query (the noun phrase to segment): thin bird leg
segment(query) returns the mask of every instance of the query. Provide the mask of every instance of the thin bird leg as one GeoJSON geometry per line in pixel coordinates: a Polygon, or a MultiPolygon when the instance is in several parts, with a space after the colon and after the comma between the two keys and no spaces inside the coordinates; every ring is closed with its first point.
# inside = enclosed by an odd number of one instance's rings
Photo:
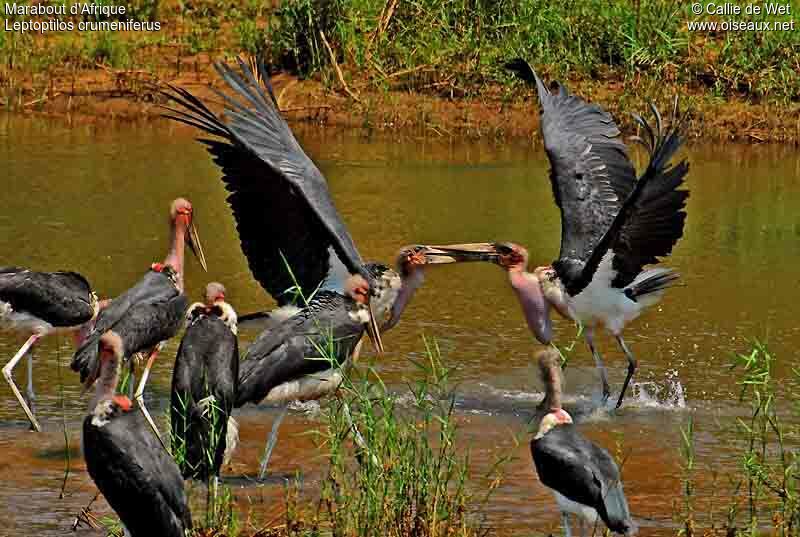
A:
{"type": "Polygon", "coordinates": [[[620,346],[629,362],[627,374],[616,406],[617,409],[621,406],[625,393],[632,377],[638,367],[638,362],[632,354],[620,334],[616,338],[620,346]]]}
{"type": "Polygon", "coordinates": [[[33,358],[34,349],[32,346],[27,353],[27,376],[26,401],[33,414],[35,415],[35,396],[33,384],[33,358]]]}
{"type": "Polygon", "coordinates": [[[378,466],[378,460],[376,456],[371,453],[365,440],[353,421],[348,404],[344,403],[342,406],[344,414],[350,429],[353,433],[354,440],[357,446],[365,452],[370,454],[373,465],[378,466]]]}
{"type": "Polygon", "coordinates": [[[562,511],[561,514],[562,523],[564,530],[564,537],[572,537],[569,520],[569,513],[562,511]]]}
{"type": "Polygon", "coordinates": [[[129,398],[133,399],[134,397],[135,373],[136,359],[138,355],[134,355],[131,359],[129,363],[128,395],[129,398]]]}
{"type": "Polygon", "coordinates": [[[154,363],[159,351],[159,347],[157,345],[150,353],[148,360],[135,394],[135,398],[141,411],[157,437],[166,451],[169,452],[161,437],[158,429],[156,425],[145,406],[143,395],[145,386],[148,379],[150,370],[154,363]]]}
{"type": "Polygon", "coordinates": [[[33,413],[26,402],[13,380],[12,372],[19,361],[26,355],[29,350],[42,336],[38,334],[32,334],[29,338],[2,370],[3,375],[10,386],[15,396],[22,407],[35,431],[40,432],[41,428],[33,413]]]}
{"type": "Polygon", "coordinates": [[[277,441],[277,434],[281,423],[285,417],[288,411],[288,402],[281,409],[279,414],[274,421],[272,427],[271,432],[266,445],[263,460],[262,458],[259,474],[259,479],[263,480],[266,474],[266,472],[271,455],[277,441]]]}
{"type": "Polygon", "coordinates": [[[591,327],[587,327],[586,332],[585,339],[590,350],[601,378],[603,398],[602,400],[604,405],[606,403],[610,395],[610,389],[607,377],[607,369],[600,354],[596,349],[593,341],[594,329],[591,327]]]}

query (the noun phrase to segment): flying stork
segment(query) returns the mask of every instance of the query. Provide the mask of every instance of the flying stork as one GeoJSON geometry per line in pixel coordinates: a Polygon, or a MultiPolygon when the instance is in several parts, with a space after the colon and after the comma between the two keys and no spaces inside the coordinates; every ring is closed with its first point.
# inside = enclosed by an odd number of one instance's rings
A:
{"type": "Polygon", "coordinates": [[[115,395],[125,343],[118,333],[109,329],[99,337],[102,348],[97,357],[96,390],[89,407],[89,412],[83,422],[82,445],[88,473],[122,522],[125,536],[138,537],[185,537],[185,530],[192,528],[191,516],[184,488],[184,481],[176,464],[154,435],[140,413],[132,411],[131,401],[125,396],[115,395]]]}
{"type": "Polygon", "coordinates": [[[592,527],[599,519],[613,532],[626,535],[635,534],[637,528],[631,517],[617,465],[607,451],[593,443],[580,434],[573,423],[571,416],[561,407],[561,382],[560,357],[556,351],[549,349],[539,352],[538,362],[546,393],[545,399],[550,404],[549,413],[542,418],[537,433],[531,442],[530,449],[536,471],[540,481],[551,490],[560,509],[566,537],[570,537],[569,513],[576,514],[592,527]]]}
{"type": "MultiPolygon", "coordinates": [[[[239,60],[239,71],[223,63],[215,64],[220,75],[240,101],[220,93],[226,105],[224,118],[216,115],[188,91],[173,86],[167,96],[181,106],[183,110],[171,109],[167,117],[198,128],[215,139],[200,139],[222,171],[243,251],[254,276],[280,307],[272,312],[241,316],[242,323],[259,317],[267,328],[248,351],[241,367],[237,406],[266,399],[286,403],[292,399],[316,398],[336,389],[338,384],[321,373],[327,369],[334,379],[340,378],[329,362],[301,359],[308,355],[309,342],[323,337],[324,329],[349,335],[335,346],[334,367],[347,363],[365,328],[380,351],[380,330],[393,328],[424,278],[422,266],[454,262],[496,260],[495,246],[487,243],[404,247],[397,256],[396,271],[379,263],[364,263],[344,223],[333,204],[325,178],[298,143],[278,109],[263,63],[247,65],[239,60]]],[[[274,424],[270,442],[274,440],[283,412],[274,424]]]]}
{"type": "Polygon", "coordinates": [[[144,404],[143,394],[150,370],[162,345],[176,334],[183,324],[189,303],[184,291],[184,250],[187,245],[197,257],[203,269],[206,270],[205,258],[194,223],[193,207],[187,199],[177,198],[170,205],[171,246],[165,260],[160,263],[153,263],[148,271],[137,284],[115,299],[99,313],[92,329],[73,357],[71,368],[80,374],[81,382],[88,387],[97,379],[101,366],[100,356],[105,351],[117,353],[120,361],[127,360],[137,353],[142,352],[149,353],[146,365],[135,394],[139,407],[156,434],[158,430],[144,404]],[[107,346],[109,341],[116,342],[111,348],[107,346]]]}
{"type": "Polygon", "coordinates": [[[16,267],[0,267],[0,327],[29,334],[28,339],[1,371],[28,418],[33,429],[39,433],[41,428],[34,414],[33,403],[35,396],[33,386],[33,347],[45,335],[58,331],[71,332],[79,342],[81,330],[96,317],[101,305],[86,278],[76,272],[38,272],[16,267]],[[28,368],[26,396],[22,395],[14,382],[12,373],[17,364],[28,353],[28,368]]]}
{"type": "Polygon", "coordinates": [[[173,373],[171,395],[171,419],[173,451],[181,450],[184,454],[181,470],[184,477],[208,481],[209,477],[218,477],[223,461],[227,460],[235,447],[237,427],[231,415],[236,398],[239,367],[239,357],[237,337],[237,315],[233,308],[225,299],[225,287],[216,281],[206,286],[204,303],[194,303],[187,312],[187,327],[178,350],[173,373]]]}
{"type": "Polygon", "coordinates": [[[596,105],[589,104],[560,85],[554,94],[548,90],[527,62],[516,60],[506,65],[526,81],[536,85],[542,109],[541,130],[551,167],[550,177],[555,201],[561,212],[562,236],[559,258],[550,266],[539,267],[532,273],[526,271],[528,256],[524,248],[510,243],[498,245],[501,266],[507,269],[512,287],[516,292],[531,331],[541,343],[548,344],[552,337],[550,307],[563,316],[578,322],[585,328],[585,338],[601,375],[604,402],[610,395],[605,366],[593,343],[594,329],[602,324],[615,338],[630,364],[616,406],[621,406],[626,390],[638,364],[622,337],[623,328],[646,308],[658,302],[666,289],[676,283],[680,275],[667,268],[644,269],[645,265],[659,263],[659,257],[667,256],[683,233],[687,190],[679,190],[690,167],[684,159],[672,167],[670,161],[683,142],[684,117],[678,117],[676,99],[671,124],[665,129],[657,109],[651,105],[655,120],[655,128],[639,116],[634,116],[645,136],[639,140],[647,148],[650,158],[646,168],[638,180],[617,126],[609,114],[596,105]]]}

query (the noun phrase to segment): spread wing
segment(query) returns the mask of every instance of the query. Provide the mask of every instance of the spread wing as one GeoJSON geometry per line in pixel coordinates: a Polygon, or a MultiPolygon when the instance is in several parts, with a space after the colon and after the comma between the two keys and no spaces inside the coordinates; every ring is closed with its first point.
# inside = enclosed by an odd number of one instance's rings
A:
{"type": "Polygon", "coordinates": [[[298,283],[308,295],[325,280],[335,263],[343,263],[351,273],[360,273],[370,280],[364,271],[361,258],[345,225],[333,204],[325,178],[299,145],[277,108],[265,66],[249,66],[239,60],[240,72],[225,64],[216,64],[218,72],[238,98],[234,99],[220,93],[226,104],[224,121],[186,90],[174,87],[168,95],[186,110],[171,110],[169,117],[196,127],[219,139],[202,140],[223,173],[223,180],[230,194],[228,200],[236,220],[242,248],[254,277],[282,305],[289,302],[291,295],[284,292],[298,283]],[[287,263],[294,275],[287,270],[287,263]]]}
{"type": "Polygon", "coordinates": [[[686,190],[678,190],[684,183],[689,167],[685,159],[672,167],[668,164],[683,142],[685,119],[678,116],[677,98],[669,128],[665,130],[658,110],[651,104],[651,108],[656,122],[655,128],[639,116],[634,117],[640,125],[645,137],[642,142],[649,152],[650,160],[647,168],[637,184],[638,196],[631,196],[618,216],[620,222],[612,226],[608,237],[601,242],[600,248],[606,246],[614,252],[612,268],[617,272],[612,284],[616,288],[623,288],[632,283],[645,265],[657,263],[659,257],[668,256],[677,242],[682,236],[686,217],[685,206],[690,193],[686,190]]]}
{"type": "Polygon", "coordinates": [[[623,202],[633,189],[636,177],[634,168],[627,154],[626,146],[620,138],[620,131],[610,115],[597,105],[588,103],[559,84],[557,92],[551,94],[527,62],[516,60],[506,65],[526,81],[536,86],[542,109],[541,118],[541,130],[547,155],[551,165],[550,177],[555,201],[561,212],[562,236],[559,258],[553,265],[569,293],[575,295],[591,280],[591,274],[584,273],[583,269],[621,208],[623,202]]]}

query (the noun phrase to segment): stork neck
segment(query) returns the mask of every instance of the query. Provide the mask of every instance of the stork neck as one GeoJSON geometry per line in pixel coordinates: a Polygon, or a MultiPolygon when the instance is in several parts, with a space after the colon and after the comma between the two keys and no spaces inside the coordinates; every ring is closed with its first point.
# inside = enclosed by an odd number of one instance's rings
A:
{"type": "Polygon", "coordinates": [[[105,401],[110,401],[114,397],[119,376],[120,368],[120,358],[113,353],[101,350],[100,352],[105,354],[101,356],[101,366],[100,373],[96,381],[95,395],[91,400],[89,406],[89,412],[94,413],[98,405],[105,401]]]}
{"type": "Polygon", "coordinates": [[[521,305],[527,323],[537,340],[543,344],[549,344],[552,338],[552,322],[550,316],[550,304],[544,296],[539,280],[534,274],[524,271],[509,271],[510,283],[516,294],[521,305]]]}
{"type": "Polygon", "coordinates": [[[544,407],[551,412],[562,410],[562,397],[561,376],[557,367],[550,367],[545,374],[544,383],[545,381],[545,398],[543,402],[544,407]]]}
{"type": "Polygon", "coordinates": [[[396,325],[406,307],[410,302],[415,292],[424,282],[424,269],[418,267],[408,272],[404,277],[401,270],[401,287],[392,306],[390,319],[384,325],[381,329],[386,331],[396,325]]]}
{"type": "Polygon", "coordinates": [[[184,215],[178,215],[172,225],[171,242],[170,249],[167,256],[164,261],[164,265],[170,265],[177,272],[177,287],[182,292],[184,288],[183,271],[185,252],[185,241],[188,224],[184,215]]]}

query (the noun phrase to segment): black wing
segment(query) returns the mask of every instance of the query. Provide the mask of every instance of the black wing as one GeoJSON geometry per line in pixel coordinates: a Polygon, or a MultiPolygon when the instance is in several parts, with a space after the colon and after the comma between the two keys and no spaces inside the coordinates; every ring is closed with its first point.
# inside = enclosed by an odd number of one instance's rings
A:
{"type": "Polygon", "coordinates": [[[83,427],[83,445],[88,472],[123,523],[135,535],[157,535],[165,537],[184,537],[184,530],[192,527],[191,517],[184,489],[183,479],[175,463],[156,438],[140,413],[136,410],[123,414],[117,410],[110,422],[99,428],[92,424],[92,414],[86,417],[83,427]]]}
{"type": "Polygon", "coordinates": [[[569,293],[575,296],[592,278],[584,268],[634,186],[636,178],[634,168],[627,154],[626,146],[620,138],[620,131],[610,115],[597,105],[588,103],[559,84],[557,93],[551,93],[526,61],[516,60],[506,65],[526,81],[536,86],[542,109],[540,125],[545,147],[551,166],[550,177],[555,201],[561,212],[562,236],[559,258],[553,265],[569,293]]]}
{"type": "Polygon", "coordinates": [[[37,272],[15,267],[2,267],[0,271],[0,301],[10,304],[13,310],[28,313],[56,327],[72,327],[81,325],[91,320],[94,314],[94,300],[89,282],[80,274],[73,272],[37,272]]]}
{"type": "Polygon", "coordinates": [[[650,157],[648,166],[637,184],[637,195],[628,200],[619,215],[620,222],[613,225],[607,238],[602,241],[598,249],[606,247],[614,252],[613,267],[617,274],[612,283],[614,287],[623,288],[631,283],[642,270],[645,265],[657,263],[659,257],[669,255],[677,242],[682,236],[686,217],[685,206],[690,193],[686,190],[679,190],[690,167],[685,159],[670,167],[670,161],[683,142],[683,132],[685,119],[678,116],[676,99],[669,130],[665,130],[658,109],[650,105],[656,121],[655,129],[639,116],[635,116],[645,136],[643,143],[648,150],[650,157]]]}
{"type": "Polygon", "coordinates": [[[290,301],[284,292],[296,284],[286,266],[287,262],[301,288],[309,295],[325,278],[332,268],[331,250],[335,253],[351,273],[360,273],[365,276],[361,258],[346,227],[332,202],[325,178],[299,145],[277,108],[265,66],[249,67],[240,61],[241,74],[225,64],[217,64],[217,70],[228,85],[242,99],[238,101],[221,94],[226,102],[226,124],[188,91],[173,87],[169,97],[179,103],[186,111],[173,110],[169,117],[196,127],[223,140],[202,140],[223,172],[223,179],[230,194],[228,200],[236,220],[242,248],[254,277],[282,305],[290,301]]]}
{"type": "Polygon", "coordinates": [[[613,531],[623,533],[633,528],[632,522],[622,487],[618,467],[607,451],[594,444],[581,435],[572,424],[556,426],[542,437],[531,442],[531,452],[540,482],[573,501],[594,508],[607,526],[613,531]]]}
{"type": "Polygon", "coordinates": [[[140,281],[120,296],[115,298],[104,308],[99,312],[94,327],[74,354],[71,366],[72,370],[81,373],[81,382],[85,382],[86,378],[96,373],[99,367],[98,350],[99,339],[106,332],[111,329],[125,317],[134,306],[153,303],[161,303],[172,300],[180,294],[171,279],[163,273],[152,271],[148,271],[140,281]]]}

